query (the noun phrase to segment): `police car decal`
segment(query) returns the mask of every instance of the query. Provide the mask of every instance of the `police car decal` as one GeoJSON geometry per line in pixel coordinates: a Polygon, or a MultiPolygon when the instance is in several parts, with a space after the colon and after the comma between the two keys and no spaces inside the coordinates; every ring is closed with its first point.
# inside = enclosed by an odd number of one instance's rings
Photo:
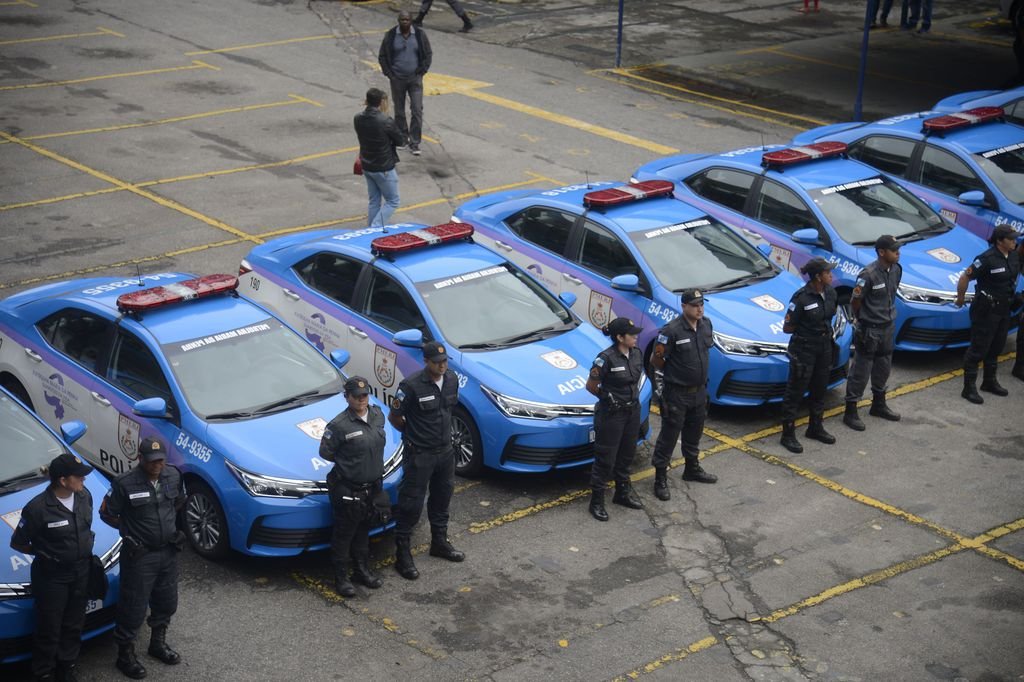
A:
{"type": "Polygon", "coordinates": [[[857,276],[863,268],[858,264],[831,254],[827,260],[834,265],[834,269],[840,271],[844,274],[853,277],[857,276]]]}
{"type": "Polygon", "coordinates": [[[660,320],[663,324],[667,324],[680,315],[680,314],[668,306],[664,306],[652,300],[647,309],[646,314],[651,317],[660,320]]]}
{"type": "Polygon", "coordinates": [[[369,227],[349,232],[345,232],[331,237],[332,240],[343,241],[367,235],[380,233],[384,231],[384,227],[379,226],[375,227],[369,227]]]}
{"type": "Polygon", "coordinates": [[[140,424],[123,414],[119,414],[118,441],[122,454],[128,459],[133,461],[138,458],[138,453],[140,429],[140,424]]]}
{"type": "Polygon", "coordinates": [[[489,268],[452,277],[433,282],[434,289],[440,289],[467,281],[471,281],[476,279],[506,272],[508,271],[503,265],[489,268]]]}
{"type": "Polygon", "coordinates": [[[315,312],[307,316],[300,312],[295,312],[300,324],[296,326],[302,329],[305,337],[322,352],[326,352],[327,347],[336,348],[342,347],[339,335],[331,329],[325,316],[321,313],[315,312]]]}
{"type": "MultiPolygon", "coordinates": [[[[586,377],[578,374],[578,375],[566,382],[560,383],[558,386],[560,396],[563,396],[585,388],[586,382],[586,377]]],[[[595,368],[591,370],[591,377],[598,378],[599,374],[594,373],[599,371],[595,368]]]]}
{"type": "Polygon", "coordinates": [[[541,192],[542,196],[556,197],[562,194],[597,187],[614,185],[622,183],[619,183],[603,181],[593,182],[594,183],[572,185],[541,192]]]}
{"type": "Polygon", "coordinates": [[[328,422],[321,417],[317,417],[312,419],[296,424],[297,428],[314,440],[321,441],[328,422]]]}
{"type": "Polygon", "coordinates": [[[0,518],[12,528],[12,530],[16,529],[20,521],[21,517],[22,509],[19,509],[0,515],[0,518]]]}
{"type": "Polygon", "coordinates": [[[386,388],[391,387],[394,383],[396,377],[397,359],[397,353],[378,344],[375,344],[374,357],[374,370],[375,376],[382,386],[386,388]]]}
{"type": "Polygon", "coordinates": [[[728,158],[745,155],[753,152],[770,150],[775,149],[780,149],[784,147],[784,145],[765,145],[763,146],[742,148],[720,154],[719,156],[723,158],[728,158]]]}
{"type": "Polygon", "coordinates": [[[879,177],[871,178],[842,184],[823,189],[820,192],[821,195],[829,195],[837,192],[841,192],[856,188],[875,185],[882,184],[883,180],[879,177]]]}
{"type": "Polygon", "coordinates": [[[269,331],[271,330],[271,325],[267,323],[259,323],[205,337],[192,340],[180,345],[180,351],[187,352],[202,347],[212,345],[219,342],[236,338],[247,335],[269,331]]]}
{"type": "Polygon", "coordinates": [[[767,294],[751,298],[750,300],[763,309],[772,312],[782,312],[785,308],[783,303],[772,296],[767,294]]]}
{"type": "Polygon", "coordinates": [[[74,382],[69,380],[66,385],[64,376],[58,372],[46,375],[33,368],[33,376],[42,384],[44,391],[44,399],[53,411],[55,419],[60,420],[68,419],[67,413],[68,409],[75,412],[80,412],[80,398],[77,392],[73,390],[74,382]]]}
{"type": "Polygon", "coordinates": [[[1014,144],[1002,147],[985,152],[980,154],[983,158],[988,159],[992,158],[1001,154],[1024,148],[1024,142],[1014,144]]]}
{"type": "Polygon", "coordinates": [[[776,245],[772,245],[770,250],[769,259],[784,270],[789,270],[792,257],[792,251],[776,245]]]}
{"type": "Polygon", "coordinates": [[[1010,218],[1004,215],[1000,214],[995,219],[992,226],[997,227],[1003,225],[1008,225],[1018,232],[1024,232],[1024,222],[1016,219],[1010,218]]]}
{"type": "Polygon", "coordinates": [[[960,262],[961,258],[956,254],[949,250],[943,247],[935,248],[925,252],[942,262],[947,263],[955,263],[960,262]]]}
{"type": "Polygon", "coordinates": [[[212,454],[212,449],[197,439],[180,430],[175,442],[175,446],[182,452],[190,455],[200,461],[205,463],[210,461],[212,454]]]}
{"type": "Polygon", "coordinates": [[[113,282],[82,290],[83,294],[91,296],[103,294],[119,289],[128,287],[145,288],[145,282],[157,282],[166,279],[179,279],[180,275],[173,273],[159,273],[161,274],[146,275],[129,279],[113,282]]]}
{"type": "Polygon", "coordinates": [[[712,224],[706,219],[698,219],[689,222],[667,226],[644,233],[643,238],[649,239],[671,234],[678,231],[712,224]]]}
{"type": "Polygon", "coordinates": [[[611,321],[612,307],[612,298],[603,294],[592,290],[590,294],[588,312],[589,319],[596,327],[600,328],[607,324],[611,321]]]}
{"type": "Polygon", "coordinates": [[[577,364],[576,360],[561,350],[554,350],[540,355],[540,357],[557,369],[568,370],[575,368],[577,364]]]}
{"type": "Polygon", "coordinates": [[[948,221],[955,224],[958,218],[958,213],[949,209],[945,208],[940,208],[939,212],[942,217],[948,221]]]}
{"type": "Polygon", "coordinates": [[[936,114],[940,112],[927,111],[918,113],[901,115],[876,121],[876,124],[883,125],[893,125],[901,123],[905,121],[921,118],[925,118],[932,114],[936,114]]]}

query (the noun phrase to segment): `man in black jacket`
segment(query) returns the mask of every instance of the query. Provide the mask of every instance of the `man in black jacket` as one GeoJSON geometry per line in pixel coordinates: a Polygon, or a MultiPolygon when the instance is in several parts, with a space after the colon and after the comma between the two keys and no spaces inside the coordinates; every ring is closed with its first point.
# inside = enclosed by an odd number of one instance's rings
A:
{"type": "Polygon", "coordinates": [[[398,16],[398,25],[387,32],[381,44],[378,59],[383,73],[390,81],[392,96],[395,106],[395,120],[400,131],[408,140],[411,153],[418,156],[420,151],[422,124],[423,78],[430,68],[432,59],[431,46],[426,34],[420,27],[414,27],[409,11],[401,11],[398,16]],[[406,122],[405,105],[407,94],[410,104],[411,126],[406,122]]]}
{"type": "Polygon", "coordinates": [[[354,125],[360,145],[360,158],[369,196],[368,207],[368,225],[387,225],[399,204],[398,176],[395,167],[399,159],[395,148],[404,144],[405,139],[393,119],[386,115],[387,95],[377,88],[371,88],[366,93],[365,110],[355,115],[354,125]]]}

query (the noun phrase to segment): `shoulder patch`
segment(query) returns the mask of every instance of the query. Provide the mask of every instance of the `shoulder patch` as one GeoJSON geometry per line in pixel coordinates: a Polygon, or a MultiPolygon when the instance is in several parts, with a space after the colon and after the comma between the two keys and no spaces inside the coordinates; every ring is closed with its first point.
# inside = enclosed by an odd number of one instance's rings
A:
{"type": "Polygon", "coordinates": [[[976,258],[972,263],[972,267],[976,268],[980,268],[982,265],[982,261],[980,258],[976,258]]]}
{"type": "Polygon", "coordinates": [[[600,355],[595,358],[595,359],[593,363],[594,366],[598,368],[603,367],[605,363],[605,359],[600,355]]]}
{"type": "Polygon", "coordinates": [[[863,287],[866,283],[866,279],[863,277],[858,277],[855,283],[856,288],[857,287],[863,287]]]}
{"type": "Polygon", "coordinates": [[[324,431],[322,438],[325,440],[329,440],[332,438],[332,434],[330,428],[326,428],[324,431]]]}
{"type": "Polygon", "coordinates": [[[667,344],[668,340],[668,339],[667,335],[663,333],[659,333],[657,337],[656,342],[662,344],[667,344]]]}
{"type": "Polygon", "coordinates": [[[788,307],[789,312],[790,311],[794,311],[796,308],[796,303],[791,301],[788,307]]]}

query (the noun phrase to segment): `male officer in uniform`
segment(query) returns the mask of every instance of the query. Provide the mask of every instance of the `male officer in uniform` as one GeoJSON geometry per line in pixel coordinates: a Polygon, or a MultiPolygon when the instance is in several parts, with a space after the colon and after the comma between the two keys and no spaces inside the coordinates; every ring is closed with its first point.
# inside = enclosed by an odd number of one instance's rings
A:
{"type": "Polygon", "coordinates": [[[167,627],[177,608],[178,571],[177,556],[184,545],[185,535],[176,529],[176,514],[185,505],[185,492],[180,472],[174,466],[166,464],[166,447],[156,438],[146,438],[139,444],[139,465],[117,477],[101,507],[101,519],[119,530],[122,538],[120,600],[118,605],[114,638],[118,646],[117,667],[128,677],[138,680],[146,676],[146,670],[136,657],[134,643],[149,606],[151,635],[148,654],[168,665],[177,665],[182,657],[165,643],[167,627]]]}
{"type": "Polygon", "coordinates": [[[862,396],[869,377],[871,382],[872,402],[869,414],[891,421],[899,421],[901,417],[887,406],[886,393],[894,345],[895,298],[902,275],[902,266],[898,264],[901,244],[891,235],[882,235],[874,242],[878,258],[859,273],[851,297],[851,307],[856,332],[854,356],[847,383],[843,423],[857,431],[863,431],[867,428],[859,417],[857,404],[862,396]]]}
{"type": "Polygon", "coordinates": [[[35,604],[35,629],[33,637],[32,671],[36,680],[76,681],[75,664],[79,653],[87,603],[87,589],[90,561],[93,551],[94,535],[91,530],[93,502],[90,492],[84,485],[84,477],[94,470],[74,455],[66,453],[54,458],[49,466],[50,485],[26,504],[22,510],[20,520],[11,538],[10,546],[17,551],[35,556],[31,566],[31,583],[35,604]]]}
{"type": "Polygon", "coordinates": [[[975,296],[970,308],[971,330],[971,341],[964,360],[964,385],[961,395],[970,402],[981,405],[984,401],[975,388],[979,361],[983,361],[983,379],[980,389],[1001,397],[1008,395],[1008,391],[1000,385],[996,377],[998,357],[1005,344],[1008,333],[1011,306],[1021,269],[1021,265],[1016,243],[1017,233],[1006,224],[995,228],[989,240],[991,247],[975,258],[958,280],[956,306],[962,308],[970,279],[976,281],[975,296]]]}
{"type": "Polygon", "coordinates": [[[458,400],[458,378],[448,367],[448,358],[445,346],[437,341],[426,341],[422,347],[426,368],[402,380],[392,403],[388,418],[391,424],[403,434],[404,449],[403,462],[404,476],[399,489],[395,534],[396,550],[396,569],[403,578],[414,581],[419,575],[410,551],[411,534],[420,517],[428,493],[427,512],[431,530],[430,555],[456,562],[464,561],[465,555],[452,546],[447,536],[450,502],[454,487],[454,454],[451,430],[451,413],[458,400]]]}
{"type": "Polygon", "coordinates": [[[378,406],[369,404],[369,385],[363,377],[353,376],[344,383],[344,394],[349,406],[332,420],[325,429],[319,449],[319,456],[335,465],[327,477],[330,499],[334,514],[334,525],[331,544],[331,558],[335,571],[335,585],[337,593],[346,598],[355,597],[356,591],[348,572],[351,556],[354,566],[353,579],[369,588],[376,589],[382,586],[383,580],[368,567],[369,552],[368,537],[373,509],[373,496],[381,489],[383,473],[383,454],[386,441],[383,412],[378,406]]]}
{"type": "Polygon", "coordinates": [[[653,452],[652,464],[655,469],[654,493],[659,500],[666,501],[670,499],[667,470],[676,441],[681,437],[681,448],[685,463],[683,480],[714,484],[718,478],[702,469],[698,457],[700,440],[706,415],[708,397],[706,387],[708,378],[709,350],[713,344],[712,322],[704,316],[704,299],[699,289],[686,289],[681,294],[682,314],[659,330],[651,358],[651,365],[664,373],[661,404],[662,427],[653,452]]]}

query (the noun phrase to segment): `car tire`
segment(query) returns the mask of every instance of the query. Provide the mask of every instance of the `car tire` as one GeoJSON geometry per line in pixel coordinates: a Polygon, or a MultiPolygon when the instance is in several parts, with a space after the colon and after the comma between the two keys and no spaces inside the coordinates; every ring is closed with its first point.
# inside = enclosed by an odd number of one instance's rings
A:
{"type": "Polygon", "coordinates": [[[471,478],[477,477],[482,473],[484,466],[483,459],[482,444],[478,429],[468,411],[459,404],[453,410],[451,423],[453,447],[455,455],[455,473],[462,477],[471,478]]]}
{"type": "Polygon", "coordinates": [[[230,547],[226,517],[214,491],[201,479],[193,478],[186,482],[187,495],[183,515],[185,532],[190,545],[196,553],[207,559],[222,559],[228,554],[230,547]]]}
{"type": "Polygon", "coordinates": [[[26,390],[19,380],[10,375],[4,375],[0,380],[0,384],[25,405],[30,410],[35,412],[33,404],[26,390]]]}

